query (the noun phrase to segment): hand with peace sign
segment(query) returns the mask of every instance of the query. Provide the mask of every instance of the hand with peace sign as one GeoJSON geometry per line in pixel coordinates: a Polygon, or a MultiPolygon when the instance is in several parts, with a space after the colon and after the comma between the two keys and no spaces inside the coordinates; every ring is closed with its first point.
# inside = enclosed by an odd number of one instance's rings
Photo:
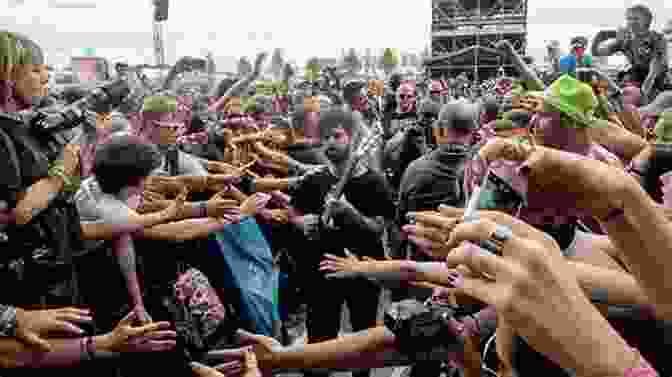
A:
{"type": "Polygon", "coordinates": [[[627,369],[636,366],[638,357],[616,333],[590,302],[581,289],[574,273],[562,257],[559,247],[555,242],[533,227],[502,213],[495,215],[489,212],[478,212],[475,221],[461,222],[462,214],[459,210],[444,207],[441,214],[453,227],[446,247],[452,249],[446,258],[447,267],[465,266],[473,273],[469,276],[463,275],[454,279],[453,285],[458,292],[475,298],[496,308],[498,315],[534,348],[562,366],[576,370],[579,375],[599,375],[610,376],[623,375],[627,369]],[[500,237],[496,240],[499,247],[496,254],[475,245],[484,241],[491,241],[502,227],[512,230],[504,237],[500,237]]]}

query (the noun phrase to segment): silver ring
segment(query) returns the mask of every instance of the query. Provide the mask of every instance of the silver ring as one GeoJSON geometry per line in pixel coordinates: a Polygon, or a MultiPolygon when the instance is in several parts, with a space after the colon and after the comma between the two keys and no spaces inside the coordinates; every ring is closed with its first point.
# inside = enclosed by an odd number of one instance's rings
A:
{"type": "Polygon", "coordinates": [[[490,234],[489,238],[483,241],[478,242],[478,245],[486,250],[490,251],[496,255],[501,256],[504,247],[506,242],[513,238],[513,232],[508,227],[497,225],[494,231],[490,234]]]}

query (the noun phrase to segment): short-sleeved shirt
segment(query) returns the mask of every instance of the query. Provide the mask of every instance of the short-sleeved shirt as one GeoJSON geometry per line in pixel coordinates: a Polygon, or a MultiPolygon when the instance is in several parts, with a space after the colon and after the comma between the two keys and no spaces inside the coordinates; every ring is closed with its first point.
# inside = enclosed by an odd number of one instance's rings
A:
{"type": "MultiPolygon", "coordinates": [[[[75,204],[79,214],[81,223],[95,223],[100,224],[104,223],[113,224],[123,224],[129,221],[129,207],[125,201],[111,194],[105,193],[102,190],[94,175],[83,181],[74,197],[75,204]]],[[[100,245],[104,241],[86,241],[85,245],[89,250],[100,245]]]]}
{"type": "Polygon", "coordinates": [[[102,223],[100,222],[121,223],[128,220],[128,216],[129,208],[125,201],[112,194],[104,193],[95,177],[89,177],[83,181],[74,198],[79,214],[81,222],[102,223]]]}

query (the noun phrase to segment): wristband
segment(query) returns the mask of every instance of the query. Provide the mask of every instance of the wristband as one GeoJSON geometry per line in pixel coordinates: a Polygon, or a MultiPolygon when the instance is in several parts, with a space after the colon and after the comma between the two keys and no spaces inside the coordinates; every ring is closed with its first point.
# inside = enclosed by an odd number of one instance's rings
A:
{"type": "Polygon", "coordinates": [[[82,360],[86,361],[91,359],[90,358],[89,354],[87,351],[87,338],[80,338],[80,353],[82,360]]]}
{"type": "Polygon", "coordinates": [[[207,217],[208,217],[208,202],[206,201],[202,201],[195,203],[199,211],[199,213],[197,216],[202,218],[207,217]]]}
{"type": "Polygon", "coordinates": [[[17,328],[17,309],[12,306],[0,305],[0,336],[9,337],[15,337],[17,328]]]}
{"type": "Polygon", "coordinates": [[[86,338],[86,352],[90,361],[95,359],[95,347],[93,339],[94,338],[90,336],[86,338]]]}
{"type": "Polygon", "coordinates": [[[624,210],[621,208],[618,208],[610,210],[606,217],[602,220],[604,223],[608,223],[613,221],[619,219],[623,218],[625,214],[624,210]]]}
{"type": "Polygon", "coordinates": [[[497,225],[494,231],[490,235],[487,240],[484,240],[477,243],[480,247],[493,253],[499,256],[501,256],[506,243],[508,241],[513,237],[513,233],[508,227],[497,225]]]}
{"type": "Polygon", "coordinates": [[[65,172],[65,167],[64,167],[62,162],[57,162],[53,164],[52,165],[48,171],[48,175],[51,177],[57,177],[61,178],[66,186],[72,185],[72,181],[71,181],[70,177],[67,176],[65,172]]]}
{"type": "Polygon", "coordinates": [[[623,377],[658,377],[659,375],[655,369],[642,357],[638,350],[633,348],[632,350],[635,354],[636,357],[635,362],[635,366],[626,370],[623,377]]]}

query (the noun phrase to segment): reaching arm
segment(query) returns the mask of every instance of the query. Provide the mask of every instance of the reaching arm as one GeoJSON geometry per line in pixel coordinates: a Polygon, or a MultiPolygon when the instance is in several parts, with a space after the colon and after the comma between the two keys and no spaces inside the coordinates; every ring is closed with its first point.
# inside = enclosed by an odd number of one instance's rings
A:
{"type": "MultiPolygon", "coordinates": [[[[0,341],[0,367],[8,369],[23,368],[72,367],[88,360],[90,355],[87,352],[87,338],[63,339],[47,339],[53,351],[46,353],[37,351],[33,348],[30,348],[23,343],[13,338],[2,338],[0,341]]],[[[117,358],[119,354],[107,350],[106,341],[104,336],[97,336],[92,338],[92,349],[94,358],[117,358]]]]}
{"type": "Polygon", "coordinates": [[[231,222],[225,219],[201,218],[197,219],[188,219],[155,226],[141,230],[136,236],[145,239],[175,241],[186,241],[206,238],[210,234],[221,230],[231,222]]]}
{"type": "MultiPolygon", "coordinates": [[[[126,233],[113,241],[113,249],[116,255],[119,266],[126,282],[128,292],[133,304],[133,307],[137,309],[141,307],[142,315],[146,314],[138,277],[136,267],[136,261],[133,240],[130,234],[126,233]]],[[[144,318],[140,316],[138,318],[144,322],[148,322],[152,320],[147,317],[144,318]]]]}
{"type": "Polygon", "coordinates": [[[543,91],[545,88],[543,81],[539,78],[536,72],[524,62],[523,58],[518,53],[510,42],[506,40],[497,43],[497,48],[503,50],[510,58],[513,64],[526,84],[528,90],[537,91],[543,91]]]}
{"type": "Polygon", "coordinates": [[[261,53],[257,55],[253,72],[245,78],[240,80],[227,90],[226,93],[213,104],[208,107],[208,112],[218,112],[231,97],[237,97],[241,95],[246,88],[260,76],[263,63],[266,58],[266,53],[261,53]]]}
{"type": "Polygon", "coordinates": [[[621,42],[617,39],[608,39],[598,44],[594,51],[596,52],[595,56],[612,56],[620,50],[621,42]]]}
{"type": "Polygon", "coordinates": [[[391,261],[361,261],[356,263],[354,267],[354,271],[357,275],[377,280],[385,280],[429,282],[441,285],[450,285],[448,277],[449,270],[444,263],[438,262],[425,262],[403,261],[389,260],[391,261]]]}
{"type": "Polygon", "coordinates": [[[669,288],[672,284],[672,277],[667,272],[667,267],[672,265],[672,254],[666,251],[672,249],[672,228],[664,214],[636,181],[630,178],[621,193],[624,215],[602,224],[614,244],[621,250],[626,263],[640,284],[643,290],[655,306],[657,314],[666,319],[672,318],[672,300],[669,294],[669,288]]]}
{"type": "MultiPolygon", "coordinates": [[[[147,214],[139,214],[126,206],[118,203],[103,199],[97,205],[98,212],[101,220],[95,221],[81,221],[82,235],[83,239],[91,240],[112,239],[126,233],[132,233],[136,231],[172,220],[175,211],[170,207],[161,211],[147,214]]],[[[83,209],[80,205],[78,210],[82,211],[83,209]]]]}

